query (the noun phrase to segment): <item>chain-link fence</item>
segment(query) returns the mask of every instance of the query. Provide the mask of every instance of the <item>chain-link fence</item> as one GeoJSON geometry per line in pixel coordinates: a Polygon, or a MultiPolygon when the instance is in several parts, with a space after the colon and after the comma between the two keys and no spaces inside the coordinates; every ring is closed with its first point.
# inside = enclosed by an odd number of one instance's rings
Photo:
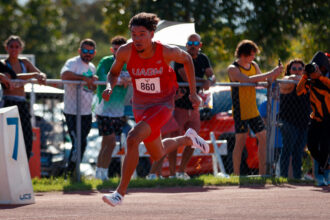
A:
{"type": "MultiPolygon", "coordinates": [[[[260,155],[266,157],[267,174],[280,176],[300,178],[311,169],[309,155],[305,152],[307,124],[309,119],[310,108],[307,97],[295,97],[295,93],[281,94],[280,84],[297,83],[292,81],[279,80],[271,85],[267,83],[252,84],[232,83],[217,83],[208,90],[199,94],[203,97],[204,105],[198,110],[200,125],[199,134],[212,145],[210,154],[204,155],[196,149],[185,168],[186,174],[193,176],[210,173],[215,174],[219,171],[228,174],[234,174],[234,167],[233,162],[237,156],[234,152],[236,136],[234,114],[240,111],[241,116],[257,109],[260,113],[266,126],[265,145],[268,154],[260,155]],[[231,88],[247,88],[252,91],[251,100],[237,100],[243,109],[233,109],[231,93],[231,88]],[[226,140],[216,142],[219,148],[215,149],[209,136],[212,131],[216,140],[226,140]],[[273,100],[269,104],[267,100],[273,100]]],[[[64,85],[71,86],[75,93],[64,105],[64,91],[60,89],[53,92],[41,90],[37,84],[26,94],[33,107],[32,124],[41,128],[41,168],[43,176],[60,175],[67,171],[69,166],[72,172],[74,168],[70,167],[70,160],[73,165],[82,163],[75,168],[79,171],[77,176],[79,180],[81,174],[94,176],[99,153],[102,143],[102,138],[99,133],[95,111],[100,101],[94,93],[90,92],[89,98],[83,97],[85,92],[84,83],[79,81],[46,80],[50,84],[58,84],[61,89],[64,85]],[[88,106],[92,107],[93,113],[89,115],[88,106]]],[[[244,147],[241,152],[240,169],[240,175],[249,175],[258,174],[260,157],[259,148],[260,142],[250,125],[247,130],[247,134],[244,138],[244,147]]],[[[109,176],[119,176],[125,149],[125,136],[135,123],[133,118],[129,101],[126,100],[125,109],[125,123],[121,134],[116,133],[116,145],[108,171],[109,176]]],[[[140,148],[140,161],[136,171],[137,176],[144,177],[148,174],[153,162],[142,144],[140,148]]],[[[161,176],[170,176],[170,163],[166,157],[160,169],[161,176]]],[[[182,163],[184,149],[180,147],[175,165],[177,171],[182,163]]],[[[195,117],[191,109],[186,109],[187,114],[191,114],[195,117]]],[[[253,127],[257,121],[251,121],[253,127]]],[[[186,123],[184,131],[190,124],[186,123]]],[[[187,84],[180,84],[184,88],[187,84]]],[[[102,81],[96,84],[104,84],[102,81]]],[[[236,130],[240,128],[236,125],[236,130]]],[[[45,87],[49,89],[53,87],[45,87]]]]}

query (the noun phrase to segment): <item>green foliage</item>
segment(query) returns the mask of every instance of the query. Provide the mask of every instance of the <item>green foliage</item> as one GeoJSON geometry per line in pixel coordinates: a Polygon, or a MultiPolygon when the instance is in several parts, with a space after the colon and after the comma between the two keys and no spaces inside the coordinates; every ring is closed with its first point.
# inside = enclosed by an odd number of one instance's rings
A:
{"type": "MultiPolygon", "coordinates": [[[[96,66],[101,58],[109,54],[109,39],[119,34],[129,38],[128,24],[131,17],[141,11],[155,13],[162,19],[173,21],[194,22],[196,30],[202,37],[203,45],[203,52],[209,56],[213,66],[216,71],[218,80],[227,80],[226,66],[233,61],[235,48],[238,42],[245,38],[253,40],[260,46],[261,52],[258,59],[261,68],[267,70],[277,64],[278,57],[285,61],[295,57],[303,58],[307,63],[316,51],[330,51],[330,30],[327,26],[330,22],[329,8],[330,2],[322,0],[266,0],[262,1],[256,0],[235,0],[227,1],[211,0],[207,1],[199,0],[102,0],[88,1],[68,0],[30,0],[24,5],[19,4],[17,0],[2,0],[0,4],[0,24],[2,28],[0,38],[2,42],[11,34],[19,35],[26,43],[25,53],[31,53],[36,55],[37,67],[48,74],[48,78],[59,78],[59,72],[67,58],[77,55],[78,43],[85,38],[93,38],[97,43],[97,54],[93,62],[96,66]]],[[[4,47],[0,47],[0,53],[5,53],[4,47]]]]}
{"type": "MultiPolygon", "coordinates": [[[[175,179],[171,179],[165,178],[166,179],[147,180],[143,178],[132,179],[129,185],[129,188],[171,187],[200,186],[215,186],[238,185],[261,185],[270,184],[274,185],[291,184],[312,184],[311,181],[298,180],[282,178],[271,177],[249,176],[244,176],[240,177],[236,176],[230,176],[230,178],[223,178],[215,177],[212,175],[203,175],[196,177],[189,180],[175,179]]],[[[103,182],[97,179],[93,179],[83,178],[81,182],[77,182],[69,180],[65,180],[62,176],[58,178],[44,178],[38,179],[36,178],[32,180],[33,188],[35,192],[60,191],[72,191],[93,190],[114,189],[118,186],[120,179],[117,177],[111,178],[108,180],[103,182]]]]}

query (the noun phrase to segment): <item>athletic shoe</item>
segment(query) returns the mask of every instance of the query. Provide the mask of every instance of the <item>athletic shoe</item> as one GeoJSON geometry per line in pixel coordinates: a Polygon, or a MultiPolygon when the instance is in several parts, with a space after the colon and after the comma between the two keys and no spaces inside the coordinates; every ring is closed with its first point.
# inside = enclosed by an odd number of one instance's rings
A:
{"type": "Polygon", "coordinates": [[[194,129],[190,128],[186,131],[186,132],[184,136],[190,137],[193,143],[192,148],[198,148],[204,153],[208,153],[209,151],[209,146],[204,139],[199,136],[194,129]]]}
{"type": "Polygon", "coordinates": [[[190,178],[190,177],[187,173],[183,172],[177,172],[176,174],[176,178],[185,180],[189,180],[190,178]]]}
{"type": "Polygon", "coordinates": [[[153,173],[151,173],[147,175],[146,178],[148,180],[153,180],[157,179],[157,175],[153,173]]]}
{"type": "Polygon", "coordinates": [[[111,206],[116,207],[114,206],[121,205],[123,200],[123,196],[121,195],[116,191],[110,194],[104,194],[102,198],[103,201],[111,206]]]}

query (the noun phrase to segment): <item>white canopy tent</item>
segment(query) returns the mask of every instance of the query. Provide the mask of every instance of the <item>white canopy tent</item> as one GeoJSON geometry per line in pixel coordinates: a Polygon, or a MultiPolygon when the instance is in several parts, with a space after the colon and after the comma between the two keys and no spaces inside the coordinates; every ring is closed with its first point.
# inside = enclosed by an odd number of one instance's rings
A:
{"type": "MultiPolygon", "coordinates": [[[[155,40],[159,41],[164,44],[175,45],[181,47],[185,47],[187,40],[187,39],[191,34],[196,33],[194,23],[189,23],[177,22],[162,20],[158,23],[153,40],[155,40]]],[[[129,43],[133,40],[129,39],[128,41],[129,43]]]]}

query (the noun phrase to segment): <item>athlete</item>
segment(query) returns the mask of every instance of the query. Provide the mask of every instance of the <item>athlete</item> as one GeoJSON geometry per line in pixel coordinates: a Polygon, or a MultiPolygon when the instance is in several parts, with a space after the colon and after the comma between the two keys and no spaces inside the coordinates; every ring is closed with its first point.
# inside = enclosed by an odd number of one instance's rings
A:
{"type": "Polygon", "coordinates": [[[159,18],[154,14],[142,12],[132,17],[129,23],[129,27],[131,32],[132,42],[121,46],[118,51],[116,59],[110,70],[107,86],[102,95],[105,100],[111,99],[112,90],[116,84],[119,75],[125,63],[132,80],[133,90],[132,107],[137,125],[129,131],[127,138],[127,152],[123,163],[122,170],[121,180],[115,192],[103,196],[103,201],[112,206],[121,204],[132,175],[138,163],[139,157],[138,146],[143,141],[152,159],[157,161],[165,155],[183,145],[185,146],[190,145],[201,150],[206,153],[209,151],[209,145],[192,129],[188,129],[184,136],[182,136],[161,140],[160,129],[171,118],[174,107],[174,96],[178,87],[174,70],[168,65],[172,61],[184,64],[190,89],[190,100],[196,109],[200,104],[201,100],[196,91],[194,68],[191,57],[184,51],[178,48],[152,41],[159,18]]]}
{"type": "MultiPolygon", "coordinates": [[[[257,108],[256,101],[256,91],[254,86],[242,86],[240,87],[231,87],[232,92],[233,114],[235,125],[235,144],[232,157],[233,157],[233,166],[235,175],[240,175],[241,156],[248,133],[248,125],[256,135],[258,140],[259,173],[261,175],[266,175],[266,133],[265,126],[257,108]]],[[[271,71],[266,73],[262,73],[257,63],[253,61],[259,50],[257,46],[253,41],[247,40],[242,40],[237,46],[235,54],[237,60],[228,67],[228,74],[231,82],[252,83],[268,80],[272,81],[281,74],[283,68],[282,63],[271,71]]]]}

